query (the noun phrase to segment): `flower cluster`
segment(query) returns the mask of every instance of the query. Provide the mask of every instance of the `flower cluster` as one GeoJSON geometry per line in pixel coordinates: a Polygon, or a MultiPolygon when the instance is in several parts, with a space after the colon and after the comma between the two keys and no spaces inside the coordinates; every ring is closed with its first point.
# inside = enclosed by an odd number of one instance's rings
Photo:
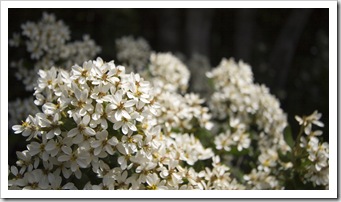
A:
{"type": "Polygon", "coordinates": [[[240,128],[234,131],[239,132],[245,130],[249,130],[252,125],[255,125],[259,131],[272,137],[264,137],[270,142],[264,142],[268,148],[274,145],[281,147],[284,151],[289,149],[283,139],[282,133],[287,124],[286,116],[280,107],[279,101],[272,95],[269,92],[269,90],[266,86],[253,83],[253,75],[250,66],[240,60],[237,64],[232,57],[230,60],[224,59],[222,60],[218,67],[207,73],[207,76],[213,80],[215,91],[212,96],[210,107],[214,116],[218,119],[222,120],[228,118],[230,123],[231,128],[240,128]]]}
{"type": "Polygon", "coordinates": [[[305,182],[309,181],[316,185],[323,185],[325,186],[329,184],[329,146],[328,142],[320,142],[318,136],[322,136],[322,131],[318,130],[312,130],[312,126],[313,124],[322,128],[325,125],[319,120],[322,115],[315,110],[312,115],[301,117],[295,116],[296,119],[302,127],[305,135],[301,134],[299,147],[296,155],[304,155],[304,154],[308,155],[308,158],[304,158],[302,164],[304,164],[304,169],[307,171],[304,176],[305,182]]]}
{"type": "Polygon", "coordinates": [[[147,42],[140,38],[135,40],[131,37],[126,37],[116,40],[117,58],[124,65],[117,65],[113,61],[105,62],[99,57],[95,60],[91,60],[101,49],[86,35],[83,41],[70,42],[70,31],[62,21],[57,21],[53,15],[45,14],[39,23],[28,22],[22,26],[22,35],[15,33],[9,43],[14,47],[25,45],[30,55],[32,71],[24,67],[27,63],[23,58],[11,64],[18,69],[17,77],[23,81],[28,90],[34,90],[34,99],[17,100],[9,105],[10,123],[15,134],[20,134],[27,139],[26,150],[16,152],[17,158],[16,165],[10,165],[8,171],[9,189],[83,189],[87,190],[136,189],[182,189],[220,189],[224,190],[247,189],[295,189],[310,188],[329,189],[329,144],[321,141],[322,131],[313,129],[313,125],[322,127],[321,114],[316,111],[310,116],[295,117],[302,127],[295,142],[285,115],[277,99],[266,86],[254,83],[253,74],[250,66],[242,61],[237,62],[233,59],[223,59],[219,65],[211,70],[207,59],[197,55],[186,65],[171,53],[152,53],[147,42]],[[209,90],[189,86],[202,82],[203,70],[213,86],[212,96],[208,94],[209,90]],[[201,66],[201,70],[194,74],[195,78],[190,81],[190,72],[201,66]],[[38,78],[32,75],[35,70],[38,78]],[[190,88],[197,93],[188,92],[190,88]],[[23,44],[23,37],[28,40],[23,44]]]}
{"type": "MultiPolygon", "coordinates": [[[[74,65],[70,72],[53,67],[49,70],[40,70],[38,83],[34,94],[36,98],[35,103],[43,109],[34,116],[30,116],[20,125],[13,126],[14,133],[23,135],[30,142],[27,146],[27,150],[17,153],[18,157],[17,166],[12,166],[10,172],[13,177],[9,185],[11,189],[53,189],[57,187],[63,189],[73,189],[77,188],[90,189],[179,189],[208,188],[212,189],[224,186],[214,180],[226,180],[224,187],[232,183],[228,173],[223,174],[221,168],[228,172],[229,168],[217,164],[212,170],[203,169],[200,173],[185,165],[193,165],[202,160],[212,159],[214,155],[213,150],[204,148],[200,141],[192,134],[182,133],[163,133],[161,125],[155,121],[155,114],[160,106],[155,102],[150,84],[137,74],[126,74],[124,66],[116,66],[112,61],[107,63],[98,57],[97,61],[85,61],[82,66],[74,65]],[[92,176],[96,176],[94,180],[89,182],[83,187],[75,185],[77,180],[64,184],[60,177],[64,179],[88,179],[92,176]],[[213,178],[206,172],[212,172],[219,176],[213,178]],[[83,172],[88,168],[92,169],[92,174],[83,172]],[[196,184],[198,180],[202,181],[200,185],[196,184]]],[[[198,105],[201,101],[192,96],[188,105],[198,105]]]]}
{"type": "Polygon", "coordinates": [[[181,132],[192,132],[198,128],[204,128],[209,130],[213,127],[213,123],[211,121],[211,115],[207,107],[201,106],[204,100],[200,98],[197,94],[186,94],[183,96],[179,94],[172,92],[164,91],[162,93],[157,94],[156,99],[160,105],[160,109],[157,110],[158,115],[159,115],[156,121],[160,124],[164,124],[168,132],[174,129],[181,132]]]}
{"type": "MultiPolygon", "coordinates": [[[[94,57],[100,52],[101,48],[87,35],[83,35],[83,40],[70,42],[70,38],[71,33],[68,27],[61,20],[57,20],[53,14],[43,13],[42,19],[37,22],[27,22],[21,26],[21,33],[14,33],[12,39],[9,40],[9,46],[19,51],[22,47],[31,57],[28,59],[23,57],[15,61],[11,61],[10,66],[16,70],[15,77],[23,83],[27,91],[33,91],[38,77],[39,69],[46,70],[53,66],[57,66],[63,68],[70,67],[76,63],[80,63],[94,57]]],[[[9,113],[10,119],[9,123],[11,126],[20,121],[25,119],[30,114],[37,114],[37,108],[33,103],[28,101],[33,99],[31,96],[22,100],[17,100],[9,102],[9,113]]]]}
{"type": "MultiPolygon", "coordinates": [[[[240,152],[245,149],[253,158],[257,159],[257,171],[245,177],[249,182],[255,179],[270,177],[269,179],[277,179],[269,176],[276,175],[278,167],[281,163],[278,157],[278,151],[285,153],[291,150],[285,141],[282,133],[288,124],[285,115],[280,107],[279,101],[274,96],[270,94],[269,89],[263,85],[254,84],[253,79],[253,75],[250,66],[242,61],[236,62],[231,58],[222,60],[218,67],[207,73],[207,76],[213,81],[215,90],[210,101],[210,108],[215,118],[223,122],[221,132],[215,137],[214,142],[217,150],[223,150],[228,153],[235,148],[240,152]],[[261,174],[256,177],[250,177],[250,175],[256,175],[261,174]]],[[[261,188],[275,188],[275,186],[269,186],[264,184],[261,188]]],[[[255,181],[249,184],[254,184],[254,188],[259,187],[255,181]]],[[[278,184],[273,182],[271,184],[278,184]]]]}
{"type": "Polygon", "coordinates": [[[154,77],[153,81],[153,85],[157,87],[161,87],[167,91],[175,91],[179,90],[184,93],[187,89],[190,76],[190,73],[188,69],[180,60],[170,53],[152,53],[150,57],[150,61],[149,70],[152,76],[154,77]]]}

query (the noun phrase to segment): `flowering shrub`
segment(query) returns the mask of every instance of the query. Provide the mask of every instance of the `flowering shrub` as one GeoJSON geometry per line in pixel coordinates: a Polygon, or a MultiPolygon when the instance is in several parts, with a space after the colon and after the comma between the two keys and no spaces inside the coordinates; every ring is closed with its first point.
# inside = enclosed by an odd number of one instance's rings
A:
{"type": "MultiPolygon", "coordinates": [[[[42,23],[28,23],[23,26],[23,34],[28,37],[26,45],[36,47],[27,49],[31,54],[31,59],[36,59],[34,67],[38,70],[38,79],[29,85],[34,87],[34,105],[27,103],[34,109],[21,124],[12,126],[14,133],[26,137],[27,150],[17,152],[18,161],[9,167],[9,189],[230,189],[328,189],[329,181],[328,143],[320,140],[321,131],[316,129],[314,125],[323,127],[323,123],[319,121],[321,114],[316,111],[309,116],[295,117],[301,127],[294,141],[286,115],[280,107],[279,101],[271,94],[266,86],[254,83],[251,67],[242,61],[237,62],[232,59],[223,59],[219,65],[206,73],[212,84],[212,92],[207,101],[198,94],[188,92],[190,72],[185,64],[172,54],[151,52],[147,42],[129,37],[116,41],[118,48],[118,57],[129,69],[112,61],[106,62],[99,57],[95,60],[88,60],[98,53],[98,48],[93,52],[82,52],[83,48],[70,48],[80,46],[73,44],[64,44],[69,38],[69,32],[61,21],[56,22],[53,15],[44,14],[42,23]],[[64,34],[53,37],[36,29],[46,30],[45,25],[55,32],[64,34]],[[32,40],[41,41],[32,46],[32,40]],[[130,54],[129,48],[134,49],[130,54]]],[[[17,34],[10,45],[17,45],[17,34]]],[[[23,65],[17,68],[24,69],[23,65]]]]}

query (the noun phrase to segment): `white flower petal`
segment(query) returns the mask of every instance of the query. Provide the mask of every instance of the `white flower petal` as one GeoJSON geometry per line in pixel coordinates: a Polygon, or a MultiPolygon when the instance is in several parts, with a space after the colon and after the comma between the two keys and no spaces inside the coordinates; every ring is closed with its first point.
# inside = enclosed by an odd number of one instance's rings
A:
{"type": "Polygon", "coordinates": [[[121,129],[124,135],[125,133],[125,136],[128,132],[128,128],[126,124],[124,124],[121,129]]]}
{"type": "Polygon", "coordinates": [[[96,131],[93,129],[89,127],[87,127],[84,129],[84,133],[87,135],[93,136],[96,135],[96,131]]]}
{"type": "Polygon", "coordinates": [[[100,147],[99,146],[103,143],[101,141],[97,140],[95,142],[94,140],[91,144],[91,147],[94,148],[100,147]]]}
{"type": "Polygon", "coordinates": [[[86,126],[89,124],[90,120],[90,116],[88,115],[87,115],[83,117],[82,123],[86,126]]]}
{"type": "Polygon", "coordinates": [[[112,147],[113,146],[107,145],[105,146],[105,150],[106,150],[108,154],[113,155],[114,153],[114,151],[112,147]]]}
{"type": "Polygon", "coordinates": [[[79,143],[83,142],[84,138],[82,134],[79,134],[73,138],[72,141],[73,144],[81,144],[79,143]]]}
{"type": "Polygon", "coordinates": [[[129,101],[125,102],[124,106],[125,108],[134,106],[136,103],[136,101],[134,100],[127,100],[129,101]]]}
{"type": "Polygon", "coordinates": [[[115,137],[113,137],[109,139],[108,142],[110,145],[114,146],[118,144],[118,139],[115,137]]]}
{"type": "Polygon", "coordinates": [[[55,136],[54,131],[55,130],[50,130],[46,135],[47,140],[48,139],[51,139],[55,136]]]}
{"type": "Polygon", "coordinates": [[[137,129],[135,125],[130,122],[127,122],[126,125],[133,131],[137,131],[137,129]]]}
{"type": "Polygon", "coordinates": [[[16,176],[18,174],[18,170],[16,166],[11,166],[11,173],[16,176]]]}
{"type": "Polygon", "coordinates": [[[72,129],[67,133],[67,137],[73,137],[77,135],[78,133],[79,135],[79,131],[78,128],[74,128],[72,129]]]}
{"type": "Polygon", "coordinates": [[[127,150],[123,145],[122,143],[118,144],[116,146],[117,149],[121,154],[126,155],[127,154],[127,150]]]}
{"type": "Polygon", "coordinates": [[[66,146],[62,146],[62,148],[61,148],[64,153],[68,155],[71,155],[72,153],[72,149],[71,148],[66,146]]]}
{"type": "Polygon", "coordinates": [[[115,119],[119,121],[122,119],[122,110],[117,110],[115,114],[115,119]]]}
{"type": "Polygon", "coordinates": [[[116,122],[113,126],[113,129],[116,130],[117,130],[122,127],[123,123],[124,122],[118,121],[120,122],[116,122]]]}
{"type": "Polygon", "coordinates": [[[70,160],[70,156],[66,155],[62,155],[58,157],[58,161],[60,162],[69,161],[70,160]]]}
{"type": "Polygon", "coordinates": [[[102,147],[96,147],[94,150],[94,155],[97,156],[102,152],[102,147]]]}
{"type": "Polygon", "coordinates": [[[122,112],[122,116],[126,118],[127,119],[131,119],[131,117],[128,113],[128,112],[124,110],[120,111],[122,112]]]}
{"type": "Polygon", "coordinates": [[[125,156],[120,156],[118,159],[118,162],[121,166],[125,161],[125,156]]]}
{"type": "Polygon", "coordinates": [[[79,115],[81,116],[85,116],[87,112],[85,108],[80,108],[79,111],[79,115]]]}
{"type": "Polygon", "coordinates": [[[94,113],[93,115],[92,113],[92,119],[96,121],[100,119],[101,117],[102,116],[98,113],[94,113]]]}

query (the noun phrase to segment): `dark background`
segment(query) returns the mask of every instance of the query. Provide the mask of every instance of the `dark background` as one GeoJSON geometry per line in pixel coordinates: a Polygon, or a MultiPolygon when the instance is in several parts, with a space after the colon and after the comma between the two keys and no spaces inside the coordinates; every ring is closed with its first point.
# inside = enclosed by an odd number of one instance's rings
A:
{"type": "MultiPolygon", "coordinates": [[[[263,83],[270,88],[271,93],[280,99],[282,107],[287,114],[289,122],[293,129],[293,134],[298,134],[298,124],[294,119],[295,115],[307,115],[316,110],[322,113],[322,121],[326,124],[323,129],[325,142],[329,140],[328,136],[329,82],[328,78],[329,54],[329,14],[328,9],[287,9],[283,8],[269,9],[177,9],[167,9],[9,9],[9,37],[15,31],[20,31],[20,25],[28,21],[36,21],[40,20],[44,11],[55,14],[57,19],[63,20],[71,32],[71,41],[82,39],[83,34],[89,34],[102,49],[100,56],[106,61],[116,58],[115,45],[115,40],[123,36],[131,35],[135,37],[141,36],[147,40],[154,51],[167,51],[183,53],[188,58],[195,52],[205,55],[209,58],[211,66],[215,68],[223,57],[241,59],[251,65],[256,83],[263,83]]],[[[28,95],[24,90],[23,86],[18,85],[11,68],[9,74],[9,100],[28,95]]],[[[16,51],[9,49],[9,61],[18,57],[16,51]]]]}

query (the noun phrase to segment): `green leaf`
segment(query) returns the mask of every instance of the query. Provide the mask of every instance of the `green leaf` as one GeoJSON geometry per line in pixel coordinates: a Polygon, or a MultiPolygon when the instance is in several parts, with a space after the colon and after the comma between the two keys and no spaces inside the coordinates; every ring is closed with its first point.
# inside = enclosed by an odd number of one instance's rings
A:
{"type": "Polygon", "coordinates": [[[214,81],[212,80],[214,79],[208,78],[207,81],[209,82],[207,82],[210,89],[214,89],[215,85],[214,81]]]}
{"type": "Polygon", "coordinates": [[[61,122],[63,123],[60,126],[61,130],[64,131],[70,131],[72,129],[77,127],[77,123],[75,123],[75,121],[71,118],[66,117],[62,117],[61,122]]]}
{"type": "Polygon", "coordinates": [[[294,147],[295,141],[293,140],[291,128],[289,125],[284,129],[284,139],[288,145],[292,148],[294,147]]]}
{"type": "Polygon", "coordinates": [[[203,128],[198,128],[195,132],[194,134],[196,138],[198,138],[204,147],[215,147],[214,144],[214,139],[211,133],[207,130],[203,128]]]}
{"type": "Polygon", "coordinates": [[[279,158],[281,161],[287,163],[287,162],[291,162],[291,157],[292,153],[290,152],[286,152],[288,153],[284,154],[279,150],[278,149],[279,158]]]}
{"type": "Polygon", "coordinates": [[[228,153],[235,156],[249,155],[250,150],[249,148],[245,149],[244,147],[241,151],[238,151],[237,146],[231,146],[231,149],[228,153]]]}

